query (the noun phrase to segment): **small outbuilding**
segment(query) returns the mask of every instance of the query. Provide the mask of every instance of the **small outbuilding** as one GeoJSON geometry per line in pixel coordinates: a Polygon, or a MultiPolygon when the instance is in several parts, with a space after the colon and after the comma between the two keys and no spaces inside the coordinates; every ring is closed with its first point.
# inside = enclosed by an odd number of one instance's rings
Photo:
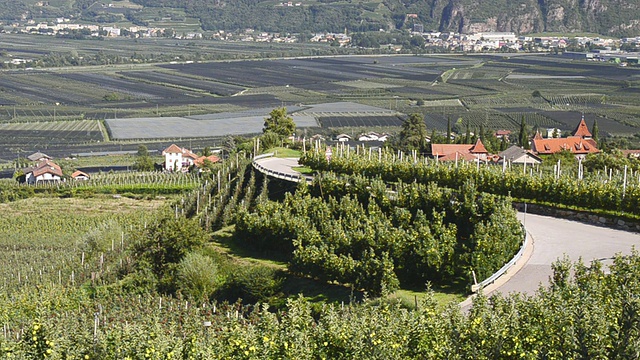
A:
{"type": "Polygon", "coordinates": [[[499,162],[506,162],[514,164],[524,164],[531,165],[540,164],[542,161],[542,159],[531,152],[524,149],[516,145],[510,147],[502,152],[498,154],[500,158],[499,162]]]}
{"type": "Polygon", "coordinates": [[[90,176],[87,174],[79,170],[77,171],[75,171],[72,175],[71,173],[71,178],[75,180],[82,181],[86,180],[90,180],[90,176]]]}

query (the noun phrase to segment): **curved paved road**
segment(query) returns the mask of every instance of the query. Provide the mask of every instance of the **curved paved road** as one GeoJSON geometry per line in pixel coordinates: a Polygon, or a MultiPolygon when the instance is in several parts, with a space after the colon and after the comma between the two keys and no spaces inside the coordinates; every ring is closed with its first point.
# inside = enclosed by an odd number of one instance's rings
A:
{"type": "Polygon", "coordinates": [[[286,158],[269,157],[256,160],[255,161],[264,167],[275,172],[294,175],[300,175],[300,173],[291,168],[300,166],[298,163],[298,158],[286,158]]]}
{"type": "MultiPolygon", "coordinates": [[[[611,257],[618,253],[629,254],[634,245],[640,247],[640,234],[591,225],[574,221],[538,215],[519,213],[520,220],[524,223],[532,241],[531,245],[517,264],[504,275],[495,282],[484,289],[484,294],[518,292],[532,294],[538,289],[540,284],[547,284],[552,273],[551,266],[556,260],[566,255],[572,261],[576,261],[581,258],[587,264],[593,260],[602,260],[605,264],[611,262],[611,257]]],[[[292,167],[299,166],[297,160],[292,158],[264,158],[257,161],[266,168],[283,173],[299,174],[292,167]]]]}
{"type": "Polygon", "coordinates": [[[640,246],[640,234],[596,226],[574,221],[538,215],[519,213],[520,220],[524,223],[532,241],[533,248],[529,258],[525,258],[519,270],[515,269],[494,284],[485,289],[485,294],[518,292],[532,294],[537,290],[540,284],[548,284],[549,278],[552,274],[551,264],[560,258],[566,256],[572,261],[576,261],[581,258],[587,264],[594,260],[602,260],[604,264],[610,264],[613,256],[619,253],[630,254],[633,246],[640,246]]]}

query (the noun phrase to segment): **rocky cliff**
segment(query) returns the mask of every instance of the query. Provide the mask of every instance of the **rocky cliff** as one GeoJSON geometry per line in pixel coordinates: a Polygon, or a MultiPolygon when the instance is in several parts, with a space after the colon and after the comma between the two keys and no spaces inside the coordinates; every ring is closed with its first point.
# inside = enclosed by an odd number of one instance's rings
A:
{"type": "Polygon", "coordinates": [[[444,1],[432,0],[429,9],[420,13],[419,17],[426,25],[435,26],[442,31],[474,32],[481,31],[512,31],[517,33],[546,32],[594,32],[606,35],[619,36],[635,36],[640,35],[640,2],[636,0],[477,0],[450,0],[444,1]]]}

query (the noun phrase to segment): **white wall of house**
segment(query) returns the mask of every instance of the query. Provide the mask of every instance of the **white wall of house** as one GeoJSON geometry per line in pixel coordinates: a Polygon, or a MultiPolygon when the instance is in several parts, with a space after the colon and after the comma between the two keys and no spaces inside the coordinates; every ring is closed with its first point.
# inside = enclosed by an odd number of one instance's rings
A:
{"type": "Polygon", "coordinates": [[[178,169],[181,169],[183,160],[182,158],[182,154],[180,153],[165,153],[165,169],[169,171],[176,171],[176,165],[178,169]]]}
{"type": "Polygon", "coordinates": [[[26,174],[25,178],[25,182],[28,184],[37,184],[38,182],[47,181],[61,181],[61,177],[58,176],[50,173],[46,173],[36,177],[34,177],[32,172],[30,172],[26,174]]]}

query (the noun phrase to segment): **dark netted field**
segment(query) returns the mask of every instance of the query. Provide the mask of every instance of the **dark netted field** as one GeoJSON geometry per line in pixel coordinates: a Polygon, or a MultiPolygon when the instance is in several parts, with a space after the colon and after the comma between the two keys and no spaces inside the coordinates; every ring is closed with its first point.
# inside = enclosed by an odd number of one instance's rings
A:
{"type": "MultiPolygon", "coordinates": [[[[517,130],[523,117],[529,127],[557,127],[563,130],[573,130],[583,111],[590,127],[596,117],[602,134],[634,134],[640,131],[640,68],[571,60],[560,56],[499,54],[495,55],[395,56],[344,56],[263,60],[216,61],[154,65],[136,64],[40,70],[13,70],[0,72],[0,122],[29,123],[91,119],[107,120],[115,139],[138,139],[197,138],[261,132],[263,119],[270,109],[286,105],[296,115],[301,127],[398,127],[405,116],[415,112],[424,114],[428,129],[446,130],[447,119],[477,128],[517,130]]],[[[22,128],[9,131],[3,142],[14,151],[36,147],[63,148],[106,146],[99,132],[78,132],[22,128]]],[[[160,51],[170,45],[172,50],[186,51],[186,46],[159,39],[142,49],[125,41],[104,42],[106,47],[118,43],[118,49],[137,51],[160,51]]],[[[19,49],[39,51],[35,46],[47,46],[41,37],[21,39],[19,49]]],[[[255,44],[226,44],[239,54],[265,48],[255,44]]],[[[202,41],[202,51],[216,52],[220,44],[202,41]]],[[[59,49],[73,50],[72,44],[50,39],[59,49]]]]}

